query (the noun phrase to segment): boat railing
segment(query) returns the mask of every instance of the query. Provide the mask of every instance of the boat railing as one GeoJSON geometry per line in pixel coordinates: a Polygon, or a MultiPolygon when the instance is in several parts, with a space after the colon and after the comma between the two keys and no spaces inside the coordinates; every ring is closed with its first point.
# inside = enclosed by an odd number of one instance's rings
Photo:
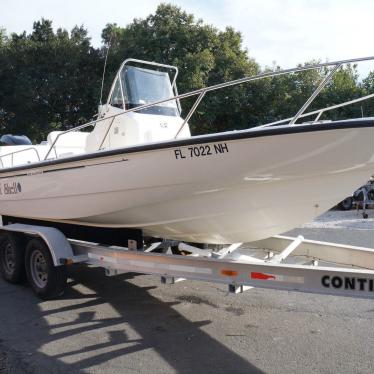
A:
{"type": "Polygon", "coordinates": [[[34,151],[37,157],[38,161],[41,161],[41,158],[38,151],[35,147],[30,147],[26,148],[8,153],[3,155],[0,155],[0,159],[1,167],[4,167],[3,160],[3,158],[8,157],[12,158],[11,159],[11,166],[14,166],[14,155],[16,154],[25,152],[30,151],[34,151]]]}
{"type": "MultiPolygon", "coordinates": [[[[288,74],[320,69],[326,67],[331,67],[331,71],[329,73],[322,81],[316,89],[295,115],[289,119],[289,125],[295,125],[298,119],[307,115],[304,112],[332,78],[337,71],[342,65],[352,63],[374,60],[374,56],[369,56],[369,57],[341,60],[332,62],[328,62],[311,65],[307,65],[289,69],[265,72],[254,76],[246,77],[218,84],[181,94],[176,95],[170,98],[146,104],[133,108],[124,110],[123,112],[106,117],[100,120],[114,118],[127,113],[141,110],[175,100],[179,100],[194,96],[198,96],[174,137],[176,139],[190,119],[196,110],[206,93],[241,84],[266,78],[269,78],[288,74]]],[[[100,145],[99,150],[100,150],[105,141],[113,123],[113,119],[108,127],[108,128],[100,145]]],[[[322,113],[328,109],[324,108],[317,111],[322,113]]],[[[352,102],[347,103],[346,105],[350,105],[352,102]]],[[[370,97],[366,97],[364,100],[368,99],[370,97]]],[[[282,120],[282,122],[286,122],[286,120],[282,120]]],[[[270,125],[269,123],[264,126],[270,125]]]]}
{"type": "MultiPolygon", "coordinates": [[[[9,157],[10,156],[11,158],[10,167],[13,167],[14,165],[14,155],[20,153],[31,151],[35,152],[35,153],[37,157],[37,161],[45,160],[46,158],[41,157],[39,152],[37,148],[35,146],[31,146],[33,147],[30,147],[22,149],[7,153],[7,154],[0,155],[0,162],[1,168],[4,168],[4,165],[3,158],[9,157]]],[[[57,152],[54,148],[55,158],[58,158],[57,152]]],[[[28,161],[29,163],[32,161],[28,161]]]]}
{"type": "MultiPolygon", "coordinates": [[[[371,94],[355,99],[338,104],[327,107],[326,107],[309,112],[303,114],[298,118],[302,118],[310,116],[317,114],[316,118],[311,122],[313,123],[318,122],[323,114],[328,111],[351,105],[360,102],[367,100],[374,97],[374,94],[371,94]]],[[[255,127],[258,128],[263,128],[281,124],[286,122],[290,122],[294,117],[288,117],[290,118],[283,119],[255,127]]]]}
{"type": "MultiPolygon", "coordinates": [[[[265,72],[254,76],[245,77],[238,79],[206,87],[181,94],[165,99],[123,110],[122,112],[108,116],[104,116],[91,121],[85,124],[69,129],[58,134],[52,143],[43,160],[47,160],[51,152],[54,150],[57,159],[56,145],[61,136],[71,132],[81,130],[91,126],[93,127],[103,121],[110,121],[103,138],[97,150],[101,150],[113,124],[115,118],[131,112],[135,112],[171,101],[175,100],[179,100],[195,96],[198,96],[173,138],[176,139],[195,112],[206,93],[237,85],[262,79],[274,77],[289,74],[321,69],[325,67],[331,67],[330,71],[311,95],[294,116],[286,119],[266,124],[258,127],[265,127],[288,122],[288,125],[294,126],[299,119],[310,115],[317,114],[315,121],[318,121],[321,116],[324,112],[345,106],[372,98],[374,94],[369,95],[329,107],[316,110],[312,112],[305,113],[305,111],[332,78],[339,68],[345,64],[374,60],[374,56],[359,58],[349,59],[302,66],[295,68],[265,72]]],[[[11,154],[0,156],[0,159],[11,154]]],[[[24,149],[13,153],[25,151],[24,149]]]]}
{"type": "MultiPolygon", "coordinates": [[[[46,154],[44,158],[46,161],[52,150],[56,151],[55,152],[56,157],[57,159],[57,155],[56,144],[60,137],[68,133],[81,130],[92,126],[93,128],[96,124],[96,123],[106,119],[109,118],[110,117],[104,118],[91,121],[85,124],[80,125],[76,127],[69,129],[59,133],[54,140],[51,145],[46,154]]],[[[117,115],[114,115],[111,124],[116,116],[117,115]]],[[[118,114],[123,114],[122,112],[118,114]]]]}

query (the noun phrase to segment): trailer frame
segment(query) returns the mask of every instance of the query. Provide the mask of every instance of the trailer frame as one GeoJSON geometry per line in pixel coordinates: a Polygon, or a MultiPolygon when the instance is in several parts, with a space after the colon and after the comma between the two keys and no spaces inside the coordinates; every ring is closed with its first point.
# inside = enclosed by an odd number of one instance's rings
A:
{"type": "MultiPolygon", "coordinates": [[[[29,241],[36,238],[43,242],[48,249],[51,259],[50,266],[44,264],[46,273],[53,279],[53,271],[62,272],[67,266],[79,263],[104,268],[106,275],[112,276],[127,272],[132,272],[157,275],[161,278],[161,282],[172,284],[186,279],[226,284],[229,292],[239,293],[254,287],[271,289],[363,298],[374,298],[374,249],[305,239],[301,236],[295,237],[277,236],[245,245],[239,243],[230,245],[219,250],[206,250],[181,242],[161,240],[139,250],[139,243],[129,240],[127,247],[111,246],[68,238],[56,228],[21,224],[10,224],[0,227],[0,235],[6,233],[11,236],[24,238],[18,242],[24,244],[15,251],[27,251],[29,241]]],[[[54,291],[40,297],[47,298],[59,296],[54,291]]]]}

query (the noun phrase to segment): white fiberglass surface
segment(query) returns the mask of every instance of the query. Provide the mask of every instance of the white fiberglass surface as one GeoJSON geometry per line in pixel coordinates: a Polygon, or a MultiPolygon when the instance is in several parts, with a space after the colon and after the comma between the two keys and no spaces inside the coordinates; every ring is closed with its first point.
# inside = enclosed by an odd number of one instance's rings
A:
{"type": "Polygon", "coordinates": [[[80,161],[79,168],[63,168],[54,172],[15,176],[1,182],[9,193],[1,195],[0,213],[26,217],[76,221],[114,227],[141,227],[158,236],[193,241],[220,243],[256,240],[279,233],[314,218],[347,196],[369,178],[374,169],[374,149],[372,143],[374,127],[312,132],[307,136],[303,133],[279,135],[219,142],[205,145],[211,151],[197,156],[191,146],[130,153],[126,156],[114,156],[97,164],[95,160],[80,161]]]}

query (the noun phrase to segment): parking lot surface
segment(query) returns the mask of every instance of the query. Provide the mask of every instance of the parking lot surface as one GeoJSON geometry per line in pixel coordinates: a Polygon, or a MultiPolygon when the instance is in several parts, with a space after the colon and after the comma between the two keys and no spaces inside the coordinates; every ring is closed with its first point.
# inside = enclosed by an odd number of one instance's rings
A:
{"type": "MultiPolygon", "coordinates": [[[[225,286],[192,281],[186,281],[172,285],[161,285],[157,277],[145,275],[129,274],[108,278],[101,269],[91,269],[81,266],[70,269],[69,289],[60,300],[41,302],[26,285],[16,286],[0,281],[0,373],[226,373],[374,373],[374,301],[259,289],[252,289],[240,295],[228,294],[225,286]]],[[[295,230],[293,234],[303,234],[306,238],[374,246],[374,231],[314,227],[295,230]]]]}

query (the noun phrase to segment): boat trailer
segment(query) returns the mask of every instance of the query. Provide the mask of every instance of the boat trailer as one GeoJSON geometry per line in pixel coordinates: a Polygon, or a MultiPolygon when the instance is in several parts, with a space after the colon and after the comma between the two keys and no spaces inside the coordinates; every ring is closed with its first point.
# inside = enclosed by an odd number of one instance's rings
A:
{"type": "Polygon", "coordinates": [[[297,237],[277,236],[247,244],[233,244],[220,249],[203,249],[181,242],[159,240],[139,250],[139,243],[133,240],[128,240],[127,247],[110,246],[67,238],[62,232],[55,228],[15,223],[0,227],[0,270],[5,279],[13,283],[20,283],[26,273],[29,283],[38,296],[44,299],[55,298],[62,294],[66,285],[66,267],[79,263],[104,268],[106,275],[113,276],[127,272],[151,274],[161,276],[161,282],[171,284],[184,280],[196,280],[227,284],[229,292],[240,293],[250,288],[256,287],[280,290],[296,291],[363,298],[374,298],[374,249],[304,239],[301,235],[297,237]]]}

